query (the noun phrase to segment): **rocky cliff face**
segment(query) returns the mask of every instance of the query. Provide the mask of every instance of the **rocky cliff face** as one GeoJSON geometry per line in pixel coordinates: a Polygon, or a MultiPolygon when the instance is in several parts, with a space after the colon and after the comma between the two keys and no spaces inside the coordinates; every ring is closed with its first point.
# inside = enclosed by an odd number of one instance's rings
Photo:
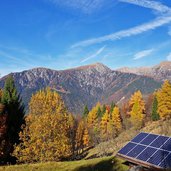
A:
{"type": "MultiPolygon", "coordinates": [[[[37,68],[21,72],[16,73],[12,73],[17,87],[23,99],[26,106],[27,106],[31,96],[34,93],[38,90],[45,88],[47,86],[61,94],[62,97],[70,111],[74,113],[80,113],[83,109],[84,105],[88,105],[90,109],[94,105],[99,101],[105,103],[113,101],[117,102],[126,99],[135,91],[140,89],[144,95],[152,92],[161,85],[163,78],[167,73],[164,73],[165,69],[165,66],[163,70],[160,66],[160,69],[156,69],[156,73],[157,72],[161,71],[162,79],[158,78],[154,78],[147,76],[143,76],[146,74],[142,74],[136,73],[136,74],[119,70],[120,71],[114,71],[102,64],[96,62],[96,64],[85,66],[67,70],[59,71],[49,69],[45,68],[37,68]]],[[[6,76],[0,79],[0,87],[3,87],[6,76]]],[[[171,78],[170,67],[167,68],[168,74],[167,77],[171,78]]]]}

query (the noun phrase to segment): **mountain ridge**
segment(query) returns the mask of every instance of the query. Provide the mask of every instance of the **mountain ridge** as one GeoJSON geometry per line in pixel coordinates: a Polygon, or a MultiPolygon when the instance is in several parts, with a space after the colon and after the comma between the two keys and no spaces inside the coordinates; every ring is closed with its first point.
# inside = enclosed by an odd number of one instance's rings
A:
{"type": "MultiPolygon", "coordinates": [[[[62,97],[70,111],[74,113],[81,113],[84,107],[84,105],[88,105],[89,109],[97,103],[98,101],[102,103],[109,103],[112,101],[116,102],[125,100],[129,98],[133,92],[137,90],[141,90],[144,95],[151,93],[156,89],[160,87],[163,81],[163,78],[159,79],[154,78],[148,75],[143,75],[132,73],[128,73],[117,70],[113,70],[104,65],[100,63],[95,63],[97,64],[88,65],[65,70],[53,70],[46,68],[41,67],[23,71],[15,73],[11,73],[14,79],[17,88],[19,92],[24,100],[25,105],[27,106],[32,94],[41,89],[48,87],[58,92],[62,97]]],[[[0,88],[4,87],[5,80],[7,76],[5,76],[0,79],[0,88]]],[[[170,70],[168,77],[171,76],[170,70]]]]}
{"type": "Polygon", "coordinates": [[[123,72],[126,73],[133,73],[139,75],[149,76],[156,79],[156,80],[160,80],[165,81],[163,80],[167,79],[171,81],[171,61],[162,61],[161,63],[151,67],[134,67],[136,68],[125,67],[117,69],[117,71],[123,72]]]}

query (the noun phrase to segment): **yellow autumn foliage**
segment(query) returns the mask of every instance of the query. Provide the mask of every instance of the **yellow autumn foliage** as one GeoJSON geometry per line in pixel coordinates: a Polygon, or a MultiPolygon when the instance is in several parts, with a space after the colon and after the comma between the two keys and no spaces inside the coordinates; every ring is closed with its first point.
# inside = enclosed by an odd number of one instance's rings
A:
{"type": "Polygon", "coordinates": [[[98,127],[98,110],[100,106],[100,103],[96,103],[98,104],[94,107],[92,109],[89,113],[87,117],[87,123],[89,128],[92,128],[96,130],[98,127]]]}
{"type": "Polygon", "coordinates": [[[111,138],[112,134],[112,126],[110,114],[107,109],[106,111],[103,116],[102,116],[100,125],[101,129],[101,134],[104,140],[107,140],[111,138]]]}
{"type": "Polygon", "coordinates": [[[158,104],[158,112],[160,116],[160,118],[164,119],[169,118],[171,117],[171,84],[167,79],[162,86],[162,88],[156,93],[158,104]]]}
{"type": "Polygon", "coordinates": [[[121,131],[122,127],[121,117],[120,114],[119,107],[117,106],[115,106],[111,115],[113,116],[111,116],[112,124],[113,126],[116,131],[116,135],[117,134],[121,131]]]}
{"type": "Polygon", "coordinates": [[[130,116],[130,120],[132,124],[132,126],[133,126],[138,129],[138,128],[142,127],[143,123],[144,116],[145,112],[145,103],[142,97],[142,95],[140,91],[135,92],[133,95],[132,94],[130,101],[129,100],[130,113],[129,111],[130,116]]]}
{"type": "Polygon", "coordinates": [[[83,138],[83,143],[84,147],[88,147],[89,146],[90,138],[89,133],[87,128],[84,129],[83,138]]]}
{"type": "Polygon", "coordinates": [[[40,91],[32,96],[30,103],[30,111],[33,112],[26,117],[26,124],[23,128],[23,132],[20,132],[20,137],[21,143],[15,147],[13,155],[18,158],[18,161],[22,163],[44,162],[49,161],[58,161],[71,155],[71,148],[69,136],[69,127],[70,129],[69,116],[63,102],[60,97],[56,92],[52,92],[48,87],[47,89],[40,91]]]}

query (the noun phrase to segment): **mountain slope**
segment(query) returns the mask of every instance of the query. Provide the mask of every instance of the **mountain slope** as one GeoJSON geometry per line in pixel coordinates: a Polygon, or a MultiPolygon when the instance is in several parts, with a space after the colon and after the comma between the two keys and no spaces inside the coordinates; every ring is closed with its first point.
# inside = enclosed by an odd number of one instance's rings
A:
{"type": "Polygon", "coordinates": [[[165,62],[161,62],[160,64],[153,67],[148,67],[132,68],[126,67],[118,69],[118,71],[126,73],[133,73],[139,75],[149,76],[156,79],[156,80],[160,80],[165,81],[163,80],[167,79],[171,81],[171,61],[163,61],[165,62]]]}
{"type": "MultiPolygon", "coordinates": [[[[67,70],[59,71],[43,68],[37,68],[21,72],[16,73],[12,73],[17,87],[27,107],[29,101],[32,94],[39,90],[48,86],[52,89],[60,93],[62,97],[70,111],[76,113],[80,113],[83,109],[84,105],[88,105],[90,109],[94,105],[99,101],[106,103],[113,101],[117,102],[122,100],[123,98],[126,99],[135,91],[139,88],[144,94],[148,94],[152,92],[156,89],[160,87],[161,81],[145,76],[138,75],[130,73],[123,73],[119,71],[113,71],[104,65],[96,62],[96,64],[85,66],[67,70]]],[[[0,87],[4,87],[5,77],[0,79],[0,87]]]]}

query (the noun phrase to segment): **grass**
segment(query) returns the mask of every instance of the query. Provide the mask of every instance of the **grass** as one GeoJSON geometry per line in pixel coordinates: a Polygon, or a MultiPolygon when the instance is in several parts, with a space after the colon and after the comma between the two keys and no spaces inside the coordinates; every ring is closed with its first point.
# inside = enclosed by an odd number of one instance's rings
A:
{"type": "Polygon", "coordinates": [[[114,158],[115,157],[107,157],[103,158],[99,158],[87,160],[74,161],[68,162],[52,162],[44,163],[32,164],[28,164],[9,166],[2,166],[0,167],[0,171],[126,171],[128,168],[126,166],[122,165],[122,161],[114,158]]]}

